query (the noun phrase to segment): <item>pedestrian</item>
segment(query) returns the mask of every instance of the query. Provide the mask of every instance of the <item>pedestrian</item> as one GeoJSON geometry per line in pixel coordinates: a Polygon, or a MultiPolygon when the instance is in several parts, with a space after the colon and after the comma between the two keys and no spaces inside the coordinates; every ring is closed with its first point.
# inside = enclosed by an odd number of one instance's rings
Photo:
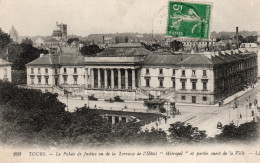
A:
{"type": "Polygon", "coordinates": [[[167,116],[163,119],[165,119],[165,124],[167,124],[167,116]]]}
{"type": "Polygon", "coordinates": [[[158,122],[156,122],[156,128],[158,131],[158,122]]]}
{"type": "Polygon", "coordinates": [[[242,114],[240,112],[240,119],[242,119],[242,114]]]}
{"type": "Polygon", "coordinates": [[[97,107],[95,103],[94,109],[97,109],[97,107]]]}
{"type": "Polygon", "coordinates": [[[253,112],[251,112],[253,117],[254,117],[254,110],[251,111],[253,112]]]}
{"type": "Polygon", "coordinates": [[[249,107],[251,110],[252,103],[249,103],[249,107]]]}
{"type": "Polygon", "coordinates": [[[221,105],[221,101],[219,101],[219,108],[221,105]]]}
{"type": "Polygon", "coordinates": [[[179,115],[181,115],[181,111],[179,109],[179,115]]]}

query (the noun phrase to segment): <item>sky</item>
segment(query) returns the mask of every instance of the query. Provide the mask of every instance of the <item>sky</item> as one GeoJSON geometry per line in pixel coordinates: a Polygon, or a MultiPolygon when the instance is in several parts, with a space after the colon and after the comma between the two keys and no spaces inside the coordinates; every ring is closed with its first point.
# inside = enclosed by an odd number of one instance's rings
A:
{"type": "MultiPolygon", "coordinates": [[[[152,29],[156,33],[166,33],[166,26],[168,7],[168,0],[0,0],[0,28],[8,33],[13,25],[20,36],[33,36],[40,35],[44,36],[51,35],[57,21],[68,25],[68,34],[71,35],[73,34],[83,36],[95,33],[117,33],[128,32],[151,33],[152,29]]],[[[198,0],[201,1],[213,3],[212,17],[211,20],[211,31],[235,31],[235,27],[238,26],[239,30],[260,31],[260,0],[198,0]]]]}

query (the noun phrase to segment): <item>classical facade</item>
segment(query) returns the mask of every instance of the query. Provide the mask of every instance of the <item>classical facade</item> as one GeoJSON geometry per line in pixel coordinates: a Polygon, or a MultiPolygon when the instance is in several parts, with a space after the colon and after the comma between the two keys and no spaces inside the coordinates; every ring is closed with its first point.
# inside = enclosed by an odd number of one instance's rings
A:
{"type": "Polygon", "coordinates": [[[196,54],[168,55],[156,55],[149,51],[139,44],[129,43],[120,43],[112,46],[99,54],[87,57],[79,55],[65,54],[53,55],[49,54],[39,58],[32,62],[27,64],[27,84],[29,87],[61,93],[66,89],[72,93],[84,96],[93,94],[99,98],[112,98],[117,95],[124,99],[131,100],[145,99],[151,95],[170,100],[182,103],[207,104],[214,104],[223,99],[255,83],[257,78],[257,56],[255,52],[241,51],[229,51],[212,53],[196,54]]]}
{"type": "Polygon", "coordinates": [[[11,70],[12,70],[11,67],[12,63],[6,61],[0,58],[0,80],[8,81],[10,82],[12,81],[11,70]]]}

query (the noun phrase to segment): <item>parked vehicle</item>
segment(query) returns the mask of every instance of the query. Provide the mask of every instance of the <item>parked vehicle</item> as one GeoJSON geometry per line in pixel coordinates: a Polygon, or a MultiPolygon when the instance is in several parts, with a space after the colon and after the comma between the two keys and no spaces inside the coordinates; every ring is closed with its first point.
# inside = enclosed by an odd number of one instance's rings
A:
{"type": "Polygon", "coordinates": [[[94,95],[90,95],[92,96],[88,96],[88,99],[91,101],[98,101],[98,98],[94,97],[94,95]]]}
{"type": "Polygon", "coordinates": [[[220,129],[222,129],[223,126],[221,122],[218,122],[217,124],[217,128],[220,129]]]}
{"type": "Polygon", "coordinates": [[[121,96],[115,96],[114,99],[115,102],[124,102],[124,100],[119,97],[121,96]]]}
{"type": "Polygon", "coordinates": [[[107,99],[105,99],[106,102],[110,102],[111,103],[116,102],[111,98],[107,99]]]}

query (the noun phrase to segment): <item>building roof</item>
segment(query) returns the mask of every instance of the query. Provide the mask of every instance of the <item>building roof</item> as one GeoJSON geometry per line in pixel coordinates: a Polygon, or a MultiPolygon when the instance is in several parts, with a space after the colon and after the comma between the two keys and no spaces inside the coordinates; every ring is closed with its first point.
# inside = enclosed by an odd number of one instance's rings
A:
{"type": "Polygon", "coordinates": [[[112,48],[144,48],[144,46],[138,43],[117,43],[119,44],[115,44],[110,47],[112,48]]]}
{"type": "Polygon", "coordinates": [[[170,66],[175,65],[183,60],[187,59],[188,58],[192,56],[190,55],[158,55],[152,54],[154,55],[148,55],[145,59],[143,63],[143,65],[160,66],[170,66]]]}
{"type": "Polygon", "coordinates": [[[50,37],[51,38],[45,38],[44,41],[47,42],[57,42],[59,41],[54,38],[50,37]]]}
{"type": "Polygon", "coordinates": [[[189,57],[178,63],[177,65],[213,65],[212,61],[206,56],[201,54],[194,54],[189,57]]]}
{"type": "Polygon", "coordinates": [[[143,46],[141,44],[127,43],[118,43],[120,44],[116,44],[105,50],[100,53],[97,54],[97,56],[141,56],[153,54],[143,46]]]}
{"type": "Polygon", "coordinates": [[[38,58],[35,60],[27,64],[27,66],[30,65],[81,65],[84,61],[84,56],[72,54],[48,54],[42,57],[38,58]]]}
{"type": "Polygon", "coordinates": [[[11,65],[13,64],[0,58],[0,66],[6,66],[11,65]]]}

